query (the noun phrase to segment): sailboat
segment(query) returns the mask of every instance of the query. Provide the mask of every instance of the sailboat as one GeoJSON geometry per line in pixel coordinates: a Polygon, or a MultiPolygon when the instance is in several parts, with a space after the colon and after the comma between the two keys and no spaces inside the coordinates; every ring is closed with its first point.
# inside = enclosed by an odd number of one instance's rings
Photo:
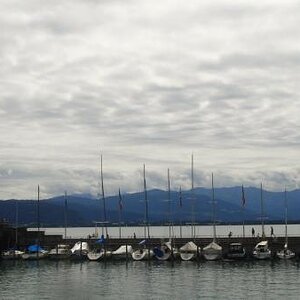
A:
{"type": "Polygon", "coordinates": [[[89,251],[89,246],[87,242],[79,241],[74,244],[74,245],[71,249],[71,257],[70,255],[71,260],[79,261],[81,260],[85,260],[89,251]]]}
{"type": "MultiPolygon", "coordinates": [[[[238,242],[234,242],[236,243],[230,243],[226,257],[229,259],[234,259],[238,260],[246,258],[247,255],[246,250],[242,243],[238,242]]],[[[244,188],[242,184],[242,200],[241,205],[242,203],[242,209],[243,225],[243,240],[245,237],[245,227],[244,214],[245,202],[245,197],[244,188]]]]}
{"type": "Polygon", "coordinates": [[[180,256],[183,261],[187,261],[195,259],[200,248],[198,248],[196,244],[192,241],[189,241],[179,249],[180,252],[180,256]]]}
{"type": "Polygon", "coordinates": [[[288,249],[288,243],[287,226],[287,216],[288,212],[287,203],[287,193],[286,188],[284,193],[285,205],[285,240],[284,249],[281,250],[277,252],[277,257],[279,257],[281,259],[291,259],[295,257],[295,253],[292,250],[288,249]]]}
{"type": "Polygon", "coordinates": [[[13,248],[2,252],[1,254],[1,258],[5,260],[11,260],[20,259],[21,257],[24,253],[23,251],[18,250],[18,202],[19,201],[15,200],[15,239],[15,244],[13,248]]]}
{"type": "Polygon", "coordinates": [[[131,245],[122,245],[119,247],[114,251],[112,251],[112,258],[115,260],[120,260],[127,259],[132,255],[133,251],[133,249],[131,245]]]}
{"type": "Polygon", "coordinates": [[[262,234],[262,238],[263,240],[256,245],[253,251],[253,257],[260,260],[270,259],[271,257],[271,250],[269,249],[268,242],[269,241],[265,240],[264,221],[264,214],[263,197],[263,193],[262,182],[261,184],[261,194],[260,192],[261,200],[261,216],[262,234]]]}
{"type": "Polygon", "coordinates": [[[212,198],[213,218],[213,240],[210,244],[203,248],[203,255],[205,259],[210,261],[215,260],[221,259],[222,255],[222,247],[216,243],[216,233],[215,214],[215,203],[214,188],[213,173],[212,176],[212,198]]]}
{"type": "Polygon", "coordinates": [[[149,215],[148,210],[148,200],[147,193],[146,178],[145,165],[144,163],[143,169],[144,195],[145,213],[144,234],[144,240],[142,240],[139,244],[140,248],[134,251],[133,250],[132,256],[133,260],[139,261],[144,260],[148,260],[152,258],[154,254],[152,250],[149,247],[148,243],[150,239],[149,215]]]}
{"type": "MultiPolygon", "coordinates": [[[[55,246],[57,247],[52,248],[49,252],[49,258],[52,259],[58,260],[61,259],[68,259],[70,256],[72,252],[71,251],[69,245],[65,244],[59,244],[55,246]]],[[[67,237],[67,193],[65,190],[64,201],[64,221],[65,225],[64,234],[64,239],[68,238],[67,237]]]]}
{"type": "MultiPolygon", "coordinates": [[[[180,256],[183,261],[187,261],[195,259],[196,257],[200,254],[201,248],[197,246],[194,242],[195,241],[189,241],[179,249],[180,256]]],[[[192,239],[195,239],[195,235],[194,216],[194,200],[195,202],[194,195],[194,177],[193,160],[193,156],[192,154],[191,163],[191,182],[192,188],[191,186],[192,198],[192,225],[191,223],[192,229],[192,239]]]]}
{"type": "MultiPolygon", "coordinates": [[[[92,250],[89,250],[87,254],[87,258],[91,261],[98,261],[111,256],[112,252],[111,251],[107,251],[105,244],[104,231],[102,226],[102,235],[100,239],[96,240],[96,241],[92,250]]],[[[103,216],[104,220],[103,225],[105,228],[106,237],[108,234],[107,229],[106,208],[105,201],[104,186],[103,177],[103,173],[102,154],[100,157],[100,168],[101,188],[102,195],[103,209],[103,216]]],[[[100,191],[99,193],[99,199],[100,197],[100,191]]]]}
{"type": "Polygon", "coordinates": [[[44,250],[40,245],[40,206],[39,208],[40,202],[40,189],[38,184],[38,192],[37,211],[37,225],[38,229],[37,234],[37,239],[36,244],[32,245],[31,245],[28,247],[26,252],[22,255],[22,259],[27,260],[37,260],[42,259],[48,256],[48,251],[44,250]]]}
{"type": "Polygon", "coordinates": [[[161,261],[177,258],[178,254],[179,254],[178,249],[174,247],[173,242],[173,226],[171,218],[172,213],[171,210],[171,200],[170,179],[170,173],[168,168],[167,172],[168,184],[168,208],[169,228],[169,241],[164,243],[160,246],[154,248],[153,251],[156,258],[161,261]]]}

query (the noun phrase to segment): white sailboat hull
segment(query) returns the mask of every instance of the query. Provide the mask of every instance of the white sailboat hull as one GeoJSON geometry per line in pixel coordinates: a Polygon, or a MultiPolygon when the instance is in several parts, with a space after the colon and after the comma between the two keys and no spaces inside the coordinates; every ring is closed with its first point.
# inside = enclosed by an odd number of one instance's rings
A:
{"type": "Polygon", "coordinates": [[[197,255],[197,253],[181,252],[180,251],[180,256],[181,260],[186,261],[188,261],[196,259],[197,255]]]}
{"type": "Polygon", "coordinates": [[[37,253],[39,254],[35,253],[25,253],[22,255],[22,259],[25,260],[35,260],[46,259],[44,258],[48,257],[48,252],[46,251],[42,252],[37,253]]]}
{"type": "Polygon", "coordinates": [[[217,244],[214,241],[207,246],[203,248],[203,255],[206,260],[211,261],[218,260],[222,258],[222,247],[217,244]]]}
{"type": "Polygon", "coordinates": [[[277,252],[277,257],[281,259],[285,259],[285,260],[294,258],[295,257],[295,253],[292,251],[288,249],[284,249],[277,252]]]}
{"type": "Polygon", "coordinates": [[[197,256],[198,251],[199,251],[199,255],[201,250],[192,240],[184,245],[179,249],[180,257],[183,261],[187,261],[195,259],[197,256]]]}
{"type": "Polygon", "coordinates": [[[113,259],[118,260],[124,260],[130,258],[133,252],[133,249],[131,245],[122,245],[116,250],[112,252],[112,255],[113,259]]]}
{"type": "Polygon", "coordinates": [[[143,249],[141,250],[137,250],[132,253],[132,256],[133,260],[137,261],[146,260],[152,259],[154,255],[153,251],[148,249],[143,249]]]}
{"type": "Polygon", "coordinates": [[[204,258],[208,261],[213,261],[218,260],[222,258],[222,252],[220,251],[214,251],[216,252],[207,253],[203,253],[204,258]]]}
{"type": "Polygon", "coordinates": [[[21,259],[23,254],[25,253],[22,251],[14,250],[10,250],[8,251],[4,251],[1,256],[3,260],[10,260],[21,259]]]}
{"type": "Polygon", "coordinates": [[[98,261],[103,260],[112,256],[112,252],[110,251],[104,251],[104,249],[101,249],[101,251],[91,251],[87,253],[87,258],[91,261],[98,261]]]}

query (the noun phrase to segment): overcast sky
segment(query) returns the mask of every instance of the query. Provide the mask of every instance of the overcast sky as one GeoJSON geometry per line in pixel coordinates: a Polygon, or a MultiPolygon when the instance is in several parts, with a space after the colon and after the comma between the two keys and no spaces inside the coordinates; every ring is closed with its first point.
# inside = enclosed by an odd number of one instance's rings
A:
{"type": "Polygon", "coordinates": [[[65,1],[15,0],[1,0],[0,6],[0,199],[36,197],[36,186],[40,184],[43,198],[62,194],[66,189],[70,193],[98,193],[100,152],[103,154],[104,182],[107,194],[116,194],[120,186],[123,192],[142,191],[142,166],[146,163],[148,188],[167,188],[167,168],[170,168],[172,189],[190,188],[190,155],[194,153],[195,185],[210,187],[210,172],[214,172],[216,186],[231,186],[235,185],[258,186],[263,179],[266,190],[282,190],[286,184],[289,189],[299,188],[300,181],[300,1],[243,1],[113,0],[69,0],[65,1]]]}

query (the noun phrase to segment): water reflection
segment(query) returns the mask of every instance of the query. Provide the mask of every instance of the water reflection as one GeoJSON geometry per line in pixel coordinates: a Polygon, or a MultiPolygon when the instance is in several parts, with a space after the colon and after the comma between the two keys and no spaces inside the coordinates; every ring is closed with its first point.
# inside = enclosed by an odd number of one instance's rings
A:
{"type": "Polygon", "coordinates": [[[299,270],[299,261],[253,261],[232,262],[227,261],[211,262],[186,262],[176,261],[172,262],[146,261],[110,262],[104,262],[36,261],[1,261],[0,266],[0,283],[1,299],[114,299],[118,298],[123,299],[196,299],[200,298],[205,299],[298,299],[298,293],[300,281],[299,270]]]}

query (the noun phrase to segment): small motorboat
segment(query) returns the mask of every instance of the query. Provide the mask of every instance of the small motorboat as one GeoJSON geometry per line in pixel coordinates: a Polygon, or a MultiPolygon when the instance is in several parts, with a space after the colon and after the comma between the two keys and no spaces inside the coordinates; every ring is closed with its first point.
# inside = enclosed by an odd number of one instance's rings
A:
{"type": "Polygon", "coordinates": [[[231,243],[229,246],[228,252],[226,256],[229,259],[242,259],[246,258],[246,251],[242,244],[240,243],[231,243]]]}
{"type": "Polygon", "coordinates": [[[197,246],[192,240],[184,245],[179,249],[180,256],[183,261],[187,261],[195,259],[198,256],[196,255],[200,255],[201,249],[202,248],[198,247],[197,246]]]}
{"type": "Polygon", "coordinates": [[[253,251],[253,257],[260,260],[270,259],[271,257],[271,251],[268,247],[268,241],[265,240],[258,243],[255,247],[253,251]]]}
{"type": "Polygon", "coordinates": [[[72,253],[69,246],[65,244],[58,244],[57,246],[49,251],[49,258],[52,259],[68,259],[71,255],[72,253]]]}

